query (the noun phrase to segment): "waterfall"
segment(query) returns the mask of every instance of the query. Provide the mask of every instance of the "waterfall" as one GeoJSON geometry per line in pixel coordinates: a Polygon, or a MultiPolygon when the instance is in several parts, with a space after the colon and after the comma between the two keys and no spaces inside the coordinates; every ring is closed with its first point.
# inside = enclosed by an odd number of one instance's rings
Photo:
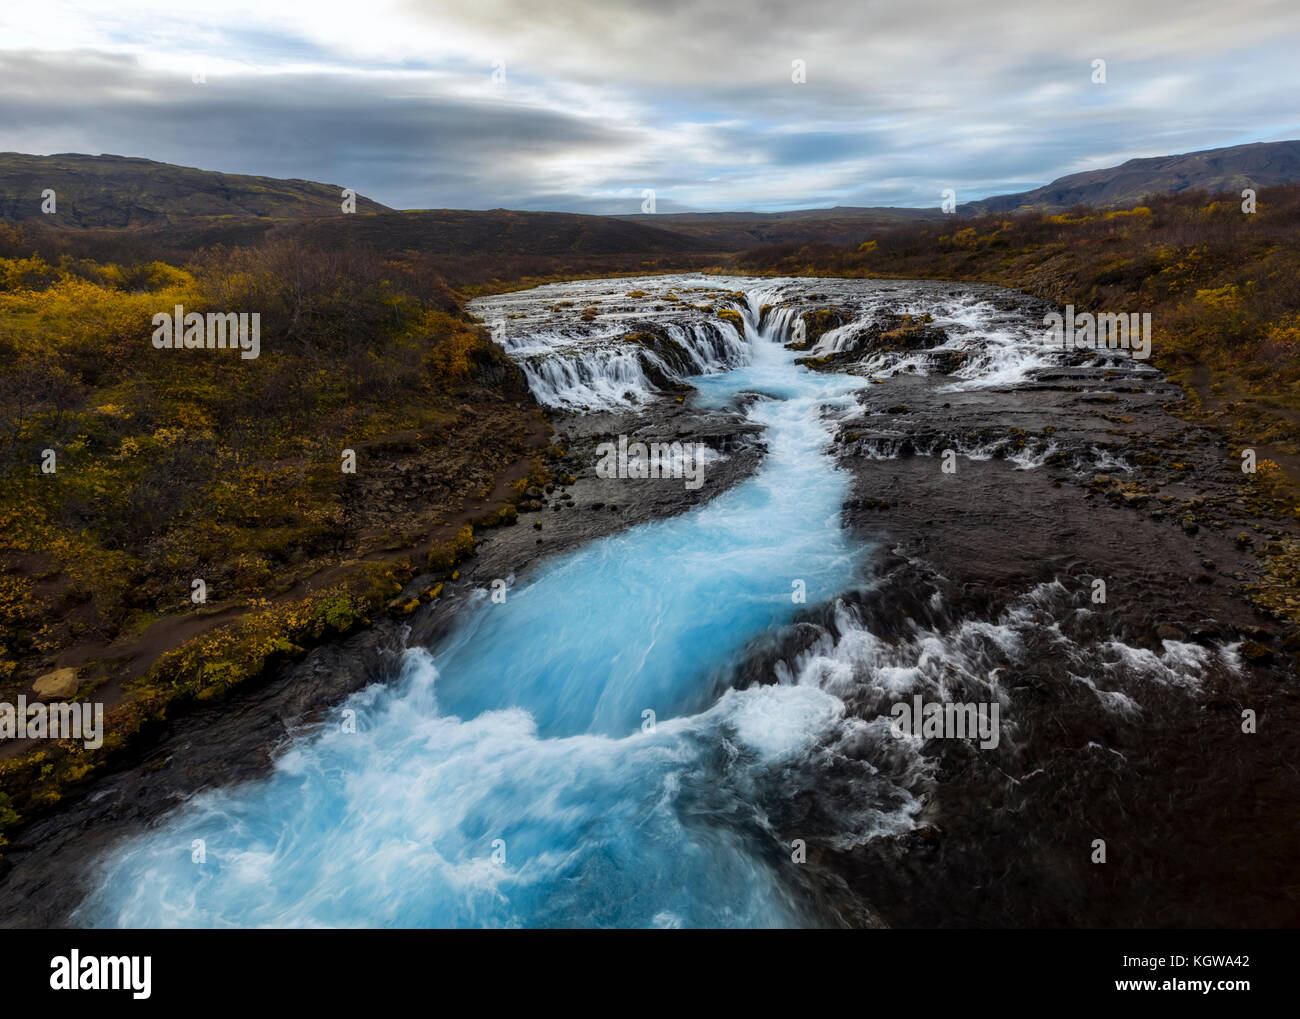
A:
{"type": "MultiPolygon", "coordinates": [[[[927,603],[930,622],[905,621],[904,637],[885,642],[844,601],[870,583],[867,546],[841,524],[850,478],[829,452],[838,423],[861,409],[857,399],[874,371],[926,371],[929,361],[910,351],[865,352],[854,374],[801,370],[786,345],[807,312],[834,306],[846,320],[820,337],[814,350],[841,351],[883,314],[929,315],[966,359],[950,386],[999,385],[1053,359],[1032,322],[1017,320],[979,295],[874,281],[747,280],[678,276],[557,284],[473,302],[476,315],[508,323],[502,343],[518,361],[539,401],[564,409],[622,407],[654,398],[666,386],[690,384],[698,407],[745,407],[768,449],[756,473],[689,512],[633,527],[540,563],[498,603],[481,591],[434,646],[410,648],[396,672],[349,698],[317,727],[291,741],[264,779],[204,792],[101,859],[76,922],[104,926],[235,926],[632,927],[793,926],[823,922],[793,846],[808,815],[790,812],[789,803],[809,803],[843,847],[918,828],[931,775],[921,739],[896,739],[886,719],[862,714],[862,703],[949,684],[954,668],[996,700],[999,663],[1044,653],[1025,636],[1045,627],[1040,601],[1064,597],[1045,587],[994,623],[940,620],[938,591],[927,603]],[[833,622],[794,657],[772,663],[761,683],[737,684],[735,667],[749,650],[816,606],[833,622]]],[[[1104,648],[1109,675],[1097,696],[1112,711],[1131,712],[1137,702],[1113,686],[1125,669],[1168,682],[1215,666],[1214,656],[1182,643],[1148,657],[1113,642],[1104,648]]],[[[1083,632],[1067,649],[1085,684],[1092,648],[1083,632]]],[[[1018,454],[1031,469],[1055,447],[1018,454]]],[[[1000,452],[972,445],[971,457],[1000,452]]]]}

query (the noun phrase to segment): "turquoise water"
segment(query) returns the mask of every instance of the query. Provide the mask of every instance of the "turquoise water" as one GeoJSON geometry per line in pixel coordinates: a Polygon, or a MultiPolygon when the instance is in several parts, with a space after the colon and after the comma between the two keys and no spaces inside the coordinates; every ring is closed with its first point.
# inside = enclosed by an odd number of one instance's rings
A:
{"type": "Polygon", "coordinates": [[[723,405],[747,389],[765,394],[748,412],[763,426],[768,453],[756,475],[693,512],[604,538],[545,564],[512,588],[504,605],[480,599],[438,649],[408,651],[400,675],[350,697],[330,723],[292,743],[265,779],[204,794],[107,857],[77,921],[105,926],[787,926],[805,923],[786,845],[767,820],[759,792],[818,748],[842,724],[843,704],[814,686],[770,685],[718,694],[720,679],[748,641],[793,617],[792,581],[803,580],[809,604],[832,598],[856,581],[864,549],[852,545],[839,525],[848,479],[826,454],[829,414],[850,405],[860,378],[810,373],[792,364],[794,355],[754,326],[764,294],[753,290],[744,311],[751,358],[746,366],[695,380],[701,401],[723,405]],[[341,731],[343,710],[355,711],[357,732],[341,731]]]}

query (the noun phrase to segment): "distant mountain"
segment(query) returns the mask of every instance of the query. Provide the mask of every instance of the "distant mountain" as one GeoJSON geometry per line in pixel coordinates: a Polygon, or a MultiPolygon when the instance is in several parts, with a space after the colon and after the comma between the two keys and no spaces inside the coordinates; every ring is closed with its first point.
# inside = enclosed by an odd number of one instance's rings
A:
{"type": "Polygon", "coordinates": [[[1300,140],[1268,143],[1256,143],[1167,156],[1132,159],[1114,167],[1071,174],[1031,191],[992,197],[958,207],[960,213],[970,215],[991,214],[1024,211],[1057,212],[1081,204],[1108,208],[1136,205],[1148,196],[1196,189],[1214,193],[1300,182],[1300,140]]]}
{"type": "MultiPolygon", "coordinates": [[[[840,207],[769,213],[741,212],[640,214],[613,216],[542,212],[438,210],[396,211],[357,195],[355,216],[341,214],[341,187],[314,182],[220,173],[130,157],[69,154],[42,156],[0,152],[0,220],[32,220],[63,227],[140,229],[175,248],[256,242],[264,236],[292,232],[324,242],[361,243],[385,251],[407,251],[450,257],[493,255],[562,257],[641,253],[663,255],[737,252],[771,244],[826,242],[857,245],[874,228],[943,218],[939,208],[840,207]],[[57,213],[41,213],[41,192],[48,187],[57,193],[57,213]]],[[[1222,193],[1300,181],[1300,140],[1236,146],[1162,157],[1134,159],[1115,167],[1067,175],[1039,189],[968,203],[957,210],[965,215],[1030,211],[1056,212],[1081,204],[1109,207],[1132,206],[1150,195],[1196,189],[1222,193]]]]}
{"type": "MultiPolygon", "coordinates": [[[[112,155],[64,154],[41,156],[0,152],[0,219],[12,221],[38,220],[60,226],[117,228],[158,225],[199,216],[299,218],[341,214],[342,187],[307,181],[221,173],[137,158],[112,155]],[[54,189],[56,213],[42,213],[42,191],[54,189]]],[[[392,211],[358,194],[355,207],[358,213],[392,211]]]]}
{"type": "Polygon", "coordinates": [[[265,238],[290,234],[320,243],[359,244],[382,251],[448,256],[504,255],[537,257],[691,253],[709,250],[708,242],[692,234],[672,230],[651,216],[643,223],[623,218],[564,213],[493,210],[394,210],[358,195],[355,216],[341,212],[341,187],[296,179],[289,180],[206,171],[139,158],[69,154],[49,156],[0,153],[0,220],[24,221],[96,231],[129,228],[144,240],[182,251],[214,244],[254,244],[265,238]],[[41,213],[43,189],[55,190],[56,213],[41,213]]]}

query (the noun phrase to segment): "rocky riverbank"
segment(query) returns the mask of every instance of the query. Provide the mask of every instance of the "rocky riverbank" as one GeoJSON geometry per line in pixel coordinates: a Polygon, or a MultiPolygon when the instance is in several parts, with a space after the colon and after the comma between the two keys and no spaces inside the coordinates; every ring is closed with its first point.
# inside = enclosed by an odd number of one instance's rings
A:
{"type": "MultiPolygon", "coordinates": [[[[1031,368],[1005,385],[966,387],[944,370],[918,375],[905,359],[951,341],[918,321],[901,343],[897,316],[853,350],[826,355],[814,368],[865,373],[874,383],[859,395],[860,412],[840,420],[833,448],[854,482],[844,519],[858,536],[878,548],[871,585],[811,610],[779,639],[768,637],[737,670],[736,683],[853,676],[835,688],[865,725],[886,715],[904,683],[935,701],[1000,702],[1003,738],[996,750],[957,740],[926,740],[923,767],[868,742],[846,756],[844,774],[860,774],[861,764],[927,802],[916,831],[861,841],[846,838],[840,821],[862,797],[860,782],[773,798],[783,836],[808,842],[811,893],[827,922],[897,926],[1288,927],[1300,920],[1300,891],[1294,880],[1300,779],[1290,764],[1300,747],[1295,628],[1258,597],[1269,575],[1256,550],[1295,537],[1292,524],[1258,512],[1239,455],[1221,436],[1169,413],[1183,395],[1159,371],[1107,352],[1031,368]]],[[[1039,321],[1050,305],[989,287],[985,292],[1009,315],[1039,321]]]]}
{"type": "Polygon", "coordinates": [[[115,842],[139,832],[202,790],[255,779],[266,774],[289,739],[323,723],[329,710],[364,685],[392,680],[404,648],[432,645],[452,626],[461,607],[495,579],[523,579],[545,559],[607,534],[679,513],[721,494],[753,472],[763,453],[760,429],[734,413],[698,410],[666,399],[643,410],[583,415],[554,412],[555,452],[564,451],[548,464],[553,481],[526,493],[515,524],[483,531],[475,554],[446,582],[439,573],[416,576],[393,601],[416,599],[418,606],[408,615],[384,618],[344,639],[323,644],[253,688],[236,691],[221,702],[170,721],[148,748],[96,782],[84,795],[20,829],[0,863],[0,925],[11,927],[64,926],[86,892],[94,863],[115,842]],[[608,479],[596,477],[596,446],[625,434],[643,441],[670,441],[684,433],[722,454],[710,462],[705,485],[698,489],[651,479],[608,479]],[[419,601],[420,593],[438,589],[434,599],[419,601]]]}

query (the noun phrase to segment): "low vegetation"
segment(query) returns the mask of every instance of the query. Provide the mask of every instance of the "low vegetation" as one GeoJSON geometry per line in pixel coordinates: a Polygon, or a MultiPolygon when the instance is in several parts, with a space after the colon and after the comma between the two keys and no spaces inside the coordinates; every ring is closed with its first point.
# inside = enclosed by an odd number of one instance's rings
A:
{"type": "MultiPolygon", "coordinates": [[[[104,701],[108,709],[105,748],[92,753],[64,740],[35,750],[10,742],[0,766],[0,824],[50,804],[150,726],[186,704],[213,698],[381,610],[414,573],[433,568],[449,572],[473,547],[473,528],[457,516],[488,499],[499,476],[544,446],[546,430],[526,396],[519,374],[443,283],[361,249],[315,248],[295,240],[275,240],[256,248],[209,248],[184,263],[91,257],[48,231],[0,224],[0,701],[14,703],[44,672],[75,668],[78,700],[104,701]],[[187,311],[259,312],[260,356],[245,360],[237,350],[154,349],[152,316],[179,305],[187,311]],[[357,473],[345,473],[343,450],[356,455],[357,473]],[[202,579],[206,600],[194,601],[194,580],[202,579]]],[[[483,523],[508,521],[500,506],[488,506],[483,523]]]]}

